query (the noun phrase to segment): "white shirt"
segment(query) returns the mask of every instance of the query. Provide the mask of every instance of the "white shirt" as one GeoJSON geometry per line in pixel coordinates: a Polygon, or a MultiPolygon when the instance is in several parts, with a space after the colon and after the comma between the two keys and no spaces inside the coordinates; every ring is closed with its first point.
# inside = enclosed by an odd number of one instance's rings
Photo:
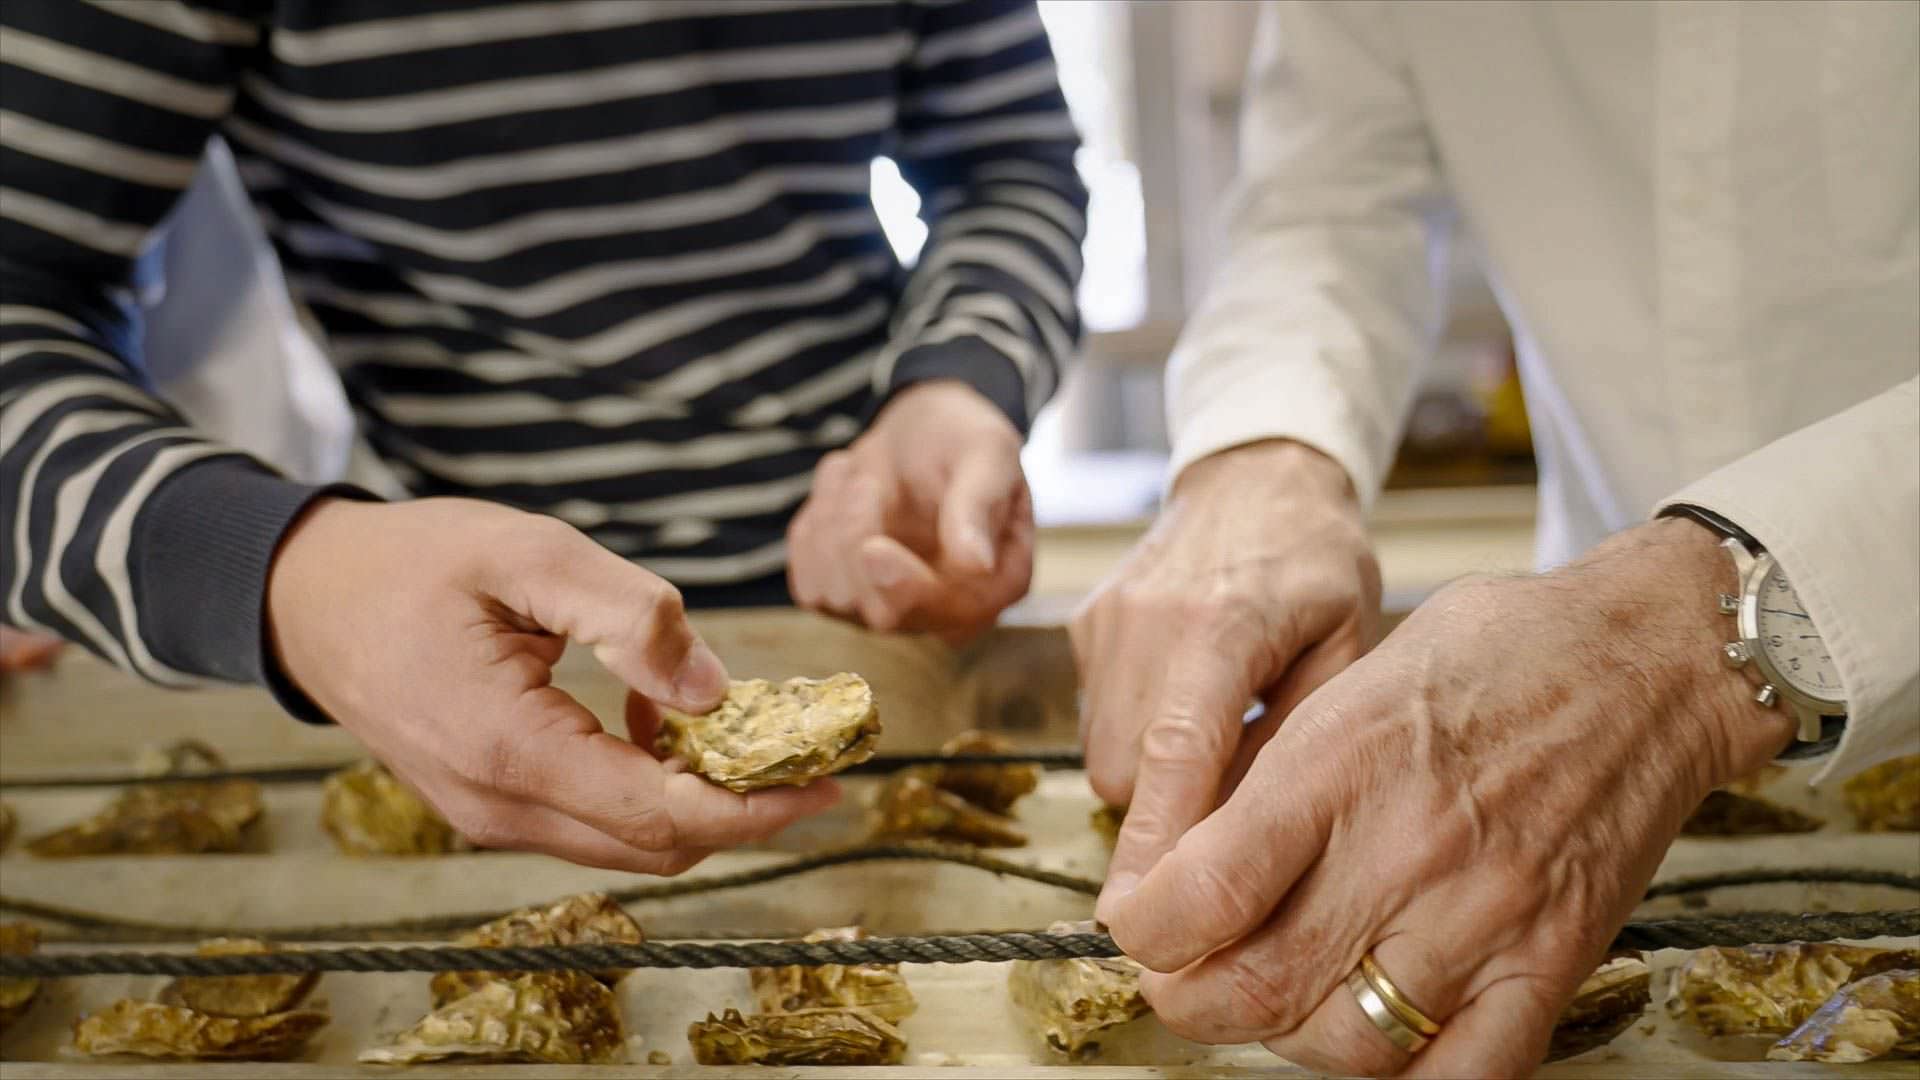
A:
{"type": "Polygon", "coordinates": [[[1242,174],[1228,223],[1230,251],[1168,366],[1174,468],[1253,439],[1294,437],[1337,458],[1369,501],[1389,467],[1418,373],[1442,319],[1432,252],[1457,211],[1480,239],[1504,310],[1514,328],[1541,472],[1538,559],[1553,566],[1674,500],[1703,504],[1738,522],[1776,555],[1828,645],[1852,710],[1847,733],[1824,773],[1845,774],[1920,747],[1920,118],[1920,3],[1382,3],[1337,0],[1270,5],[1257,38],[1242,135],[1242,174]]]}

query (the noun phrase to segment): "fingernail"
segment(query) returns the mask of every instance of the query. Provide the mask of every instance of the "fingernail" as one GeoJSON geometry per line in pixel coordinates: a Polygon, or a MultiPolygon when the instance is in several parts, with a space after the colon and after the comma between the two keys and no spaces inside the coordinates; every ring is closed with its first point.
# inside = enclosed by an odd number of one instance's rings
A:
{"type": "Polygon", "coordinates": [[[704,642],[697,642],[682,663],[674,676],[674,689],[682,704],[690,705],[712,703],[723,697],[727,690],[727,676],[721,661],[704,642]]]}
{"type": "Polygon", "coordinates": [[[1118,905],[1136,889],[1140,879],[1139,874],[1123,871],[1112,875],[1107,879],[1097,902],[1095,914],[1097,920],[1103,923],[1110,923],[1118,905]]]}
{"type": "Polygon", "coordinates": [[[895,586],[903,580],[902,567],[892,559],[873,558],[869,560],[869,572],[874,584],[884,588],[895,586]]]}
{"type": "Polygon", "coordinates": [[[985,534],[977,531],[970,531],[963,539],[963,555],[973,565],[984,571],[993,569],[994,555],[992,546],[985,534]]]}

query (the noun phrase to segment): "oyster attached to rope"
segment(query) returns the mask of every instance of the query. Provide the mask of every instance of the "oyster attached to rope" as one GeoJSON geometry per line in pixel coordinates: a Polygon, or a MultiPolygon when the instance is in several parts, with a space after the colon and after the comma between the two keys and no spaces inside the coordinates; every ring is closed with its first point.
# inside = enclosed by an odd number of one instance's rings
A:
{"type": "MultiPolygon", "coordinates": [[[[213,1016],[240,1018],[257,1017],[293,1009],[305,1000],[319,980],[319,972],[310,973],[231,976],[180,977],[167,984],[160,993],[158,1001],[213,1016]]],[[[276,951],[271,943],[253,939],[214,939],[200,944],[197,951],[204,956],[255,954],[276,951]]]]}
{"type": "MultiPolygon", "coordinates": [[[[40,980],[30,978],[0,977],[0,1032],[3,1032],[30,1009],[40,990],[40,980]]],[[[21,922],[0,923],[0,955],[25,955],[36,951],[41,933],[35,925],[21,922]]]]}
{"type": "Polygon", "coordinates": [[[906,1049],[905,1039],[892,1024],[868,1010],[856,1007],[744,1015],[731,1008],[718,1018],[711,1014],[689,1026],[688,1038],[696,1060],[702,1065],[824,1065],[837,1066],[898,1064],[906,1049]]]}
{"type": "Polygon", "coordinates": [[[1920,1055],[1920,970],[1889,971],[1854,981],[1836,992],[1808,1019],[1768,1051],[1768,1060],[1854,1063],[1889,1056],[1906,1057],[1920,1055]]]}
{"type": "MultiPolygon", "coordinates": [[[[108,1008],[85,1017],[74,1026],[73,1044],[78,1051],[92,1055],[135,1054],[154,1058],[279,1060],[298,1055],[312,1036],[329,1022],[324,1007],[301,1007],[320,978],[317,973],[176,978],[162,989],[158,1001],[120,1000],[108,1008]]],[[[274,952],[274,944],[250,939],[215,939],[201,943],[198,953],[205,956],[274,952]]]]}
{"type": "Polygon", "coordinates": [[[369,1063],[410,1064],[457,1058],[491,1062],[516,1062],[573,1065],[614,1063],[624,1059],[625,1039],[616,997],[608,987],[589,974],[568,971],[494,975],[466,994],[441,1004],[417,1023],[384,1045],[362,1051],[358,1060],[369,1063]]]}
{"type": "Polygon", "coordinates": [[[1621,957],[1604,964],[1583,982],[1556,1022],[1546,1060],[1555,1061],[1574,1056],[1607,1044],[1642,1017],[1650,1001],[1650,967],[1639,957],[1621,957]]]}
{"type": "MultiPolygon", "coordinates": [[[[916,1010],[915,1001],[897,965],[887,964],[758,967],[749,970],[750,984],[760,1011],[767,1013],[793,1012],[811,1009],[861,1007],[891,1023],[899,1023],[916,1010]]],[[[865,931],[858,926],[817,930],[805,936],[804,941],[854,941],[866,937],[865,931]]]]}
{"type": "MultiPolygon", "coordinates": [[[[1141,965],[1129,958],[1119,957],[1012,962],[1007,985],[1014,1005],[1029,1026],[1042,1036],[1050,1048],[1075,1060],[1083,1060],[1099,1050],[1094,1038],[1107,1030],[1145,1015],[1151,1010],[1140,991],[1141,965]]],[[[1049,927],[1050,934],[1090,933],[1093,922],[1058,922],[1049,927]]]]}
{"type": "Polygon", "coordinates": [[[1920,950],[1884,949],[1831,944],[1793,944],[1700,949],[1672,971],[1667,1008],[1707,1035],[1785,1034],[1799,1027],[1846,983],[1883,972],[1920,967],[1920,950]]]}
{"type": "MultiPolygon", "coordinates": [[[[522,909],[462,933],[456,940],[459,945],[482,948],[615,943],[639,944],[645,939],[640,925],[607,895],[601,893],[575,894],[542,907],[522,909]]],[[[475,990],[487,982],[506,978],[498,972],[440,972],[432,978],[431,987],[435,1007],[443,1006],[475,990]]],[[[628,974],[625,969],[588,973],[610,988],[628,974]]]]}
{"type": "Polygon", "coordinates": [[[428,804],[378,762],[368,760],[327,776],[323,788],[322,824],[342,852],[354,855],[431,855],[466,850],[470,845],[428,804]]]}
{"type": "Polygon", "coordinates": [[[27,847],[35,856],[54,857],[132,854],[194,854],[239,851],[248,828],[263,814],[260,784],[248,779],[207,782],[175,782],[135,786],[122,793],[104,810],[81,823],[34,838],[27,847]]]}
{"type": "Polygon", "coordinates": [[[929,837],[982,846],[1011,847],[1025,846],[1029,839],[1014,820],[980,808],[951,792],[935,786],[909,768],[887,780],[875,797],[873,838],[877,840],[929,837]]]}
{"type": "Polygon", "coordinates": [[[655,750],[681,758],[694,772],[734,791],[745,792],[776,785],[801,785],[865,760],[873,754],[882,727],[870,686],[857,675],[839,674],[823,679],[794,678],[778,684],[759,679],[733,682],[721,706],[702,717],[663,712],[655,750]]]}
{"type": "Polygon", "coordinates": [[[1867,831],[1920,831],[1920,755],[1909,755],[1882,763],[1864,771],[1844,783],[1843,794],[1861,829],[1867,831]]]}
{"type": "MultiPolygon", "coordinates": [[[[1032,763],[955,763],[918,766],[935,787],[948,791],[989,812],[1005,816],[1019,798],[1037,789],[1042,774],[1039,765],[1032,763]]],[[[1011,741],[1000,735],[978,730],[968,730],[947,741],[938,751],[945,756],[972,754],[1010,754],[1016,749],[1011,741]]]]}
{"type": "Polygon", "coordinates": [[[1686,836],[1732,836],[1794,834],[1816,831],[1826,825],[1824,820],[1760,797],[1723,790],[1711,792],[1684,822],[1681,831],[1686,836]]]}

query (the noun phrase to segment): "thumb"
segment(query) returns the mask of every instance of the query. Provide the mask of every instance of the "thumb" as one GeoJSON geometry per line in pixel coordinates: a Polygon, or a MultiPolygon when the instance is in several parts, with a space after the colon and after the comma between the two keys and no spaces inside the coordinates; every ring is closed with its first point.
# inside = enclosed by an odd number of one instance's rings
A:
{"type": "Polygon", "coordinates": [[[1005,453],[998,451],[969,453],[960,460],[938,509],[938,534],[941,551],[961,570],[983,573],[993,570],[996,560],[995,539],[1001,535],[1024,483],[1017,452],[1005,453]]]}
{"type": "Polygon", "coordinates": [[[555,520],[534,518],[535,524],[518,546],[519,558],[498,560],[490,591],[495,598],[544,629],[592,647],[597,660],[631,689],[653,700],[687,712],[707,712],[717,705],[729,687],[725,666],[690,626],[681,595],[670,583],[612,553],[573,528],[555,520]]]}

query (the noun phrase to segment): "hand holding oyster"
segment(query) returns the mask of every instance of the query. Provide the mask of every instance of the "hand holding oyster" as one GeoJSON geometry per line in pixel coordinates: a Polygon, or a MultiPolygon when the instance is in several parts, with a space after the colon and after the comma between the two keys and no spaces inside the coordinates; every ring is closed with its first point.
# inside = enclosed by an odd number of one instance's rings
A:
{"type": "Polygon", "coordinates": [[[763,679],[734,681],[720,707],[701,717],[663,711],[655,748],[658,753],[682,758],[694,773],[739,793],[779,785],[802,785],[867,759],[873,754],[882,727],[870,686],[857,675],[839,674],[823,679],[795,678],[776,684],[763,679]]]}

